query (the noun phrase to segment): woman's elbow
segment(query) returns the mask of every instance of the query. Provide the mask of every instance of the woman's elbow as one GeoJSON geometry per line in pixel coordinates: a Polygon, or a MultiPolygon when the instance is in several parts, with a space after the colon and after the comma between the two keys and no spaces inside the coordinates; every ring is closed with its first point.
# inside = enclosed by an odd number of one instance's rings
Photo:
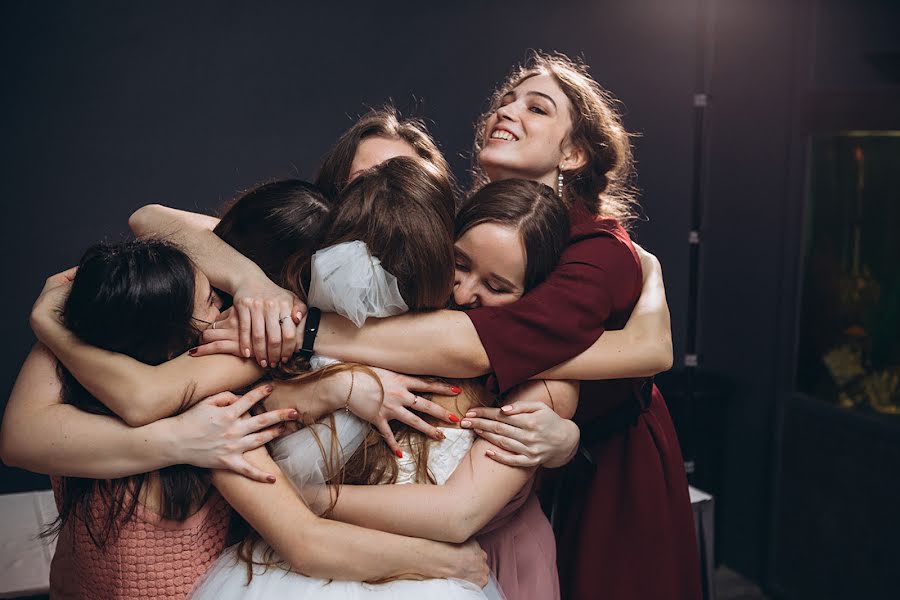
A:
{"type": "Polygon", "coordinates": [[[464,510],[457,514],[446,520],[447,526],[442,532],[441,539],[435,540],[444,542],[461,544],[467,541],[475,535],[484,527],[485,523],[482,515],[473,511],[464,510]]]}
{"type": "Polygon", "coordinates": [[[11,438],[12,436],[4,428],[0,430],[0,462],[9,467],[22,468],[22,460],[21,453],[17,451],[17,445],[11,438]]]}
{"type": "Polygon", "coordinates": [[[146,426],[171,415],[164,414],[159,405],[158,398],[146,396],[135,393],[128,396],[131,400],[125,405],[117,408],[113,412],[129,426],[134,428],[146,426]]]}
{"type": "Polygon", "coordinates": [[[667,336],[665,339],[661,340],[657,352],[658,367],[657,374],[671,370],[674,362],[672,341],[671,336],[667,336]]]}
{"type": "Polygon", "coordinates": [[[468,344],[459,346],[452,354],[449,358],[449,362],[456,365],[459,372],[452,376],[463,378],[471,378],[481,376],[491,372],[491,364],[486,352],[480,344],[468,344]]]}
{"type": "Polygon", "coordinates": [[[147,235],[152,233],[151,227],[152,219],[152,215],[162,209],[162,205],[156,204],[150,204],[142,207],[135,211],[128,219],[128,224],[133,233],[137,236],[147,235]]]}

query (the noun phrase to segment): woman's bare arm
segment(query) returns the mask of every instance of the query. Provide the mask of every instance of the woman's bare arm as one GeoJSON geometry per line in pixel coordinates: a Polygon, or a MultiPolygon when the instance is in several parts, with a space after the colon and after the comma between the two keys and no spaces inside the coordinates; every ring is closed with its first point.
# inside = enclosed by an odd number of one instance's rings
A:
{"type": "Polygon", "coordinates": [[[648,377],[671,369],[673,357],[670,314],[667,303],[661,265],[656,257],[635,244],[640,254],[643,273],[643,285],[640,296],[624,329],[616,331],[607,331],[587,350],[579,355],[538,375],[534,379],[559,379],[592,380],[637,377],[648,377]]]}
{"type": "Polygon", "coordinates": [[[198,358],[182,355],[159,365],[148,365],[128,356],[91,346],[83,342],[65,328],[51,311],[32,312],[32,327],[38,337],[89,392],[131,426],[141,426],[175,414],[216,393],[249,385],[262,376],[263,370],[251,361],[232,356],[219,355],[198,358]]]}
{"type": "MultiPolygon", "coordinates": [[[[345,360],[356,360],[390,369],[416,373],[429,373],[447,377],[473,377],[490,371],[488,358],[471,321],[457,311],[439,311],[434,313],[405,315],[387,319],[370,319],[361,330],[337,315],[324,315],[316,343],[316,351],[345,360]],[[423,339],[429,340],[428,344],[421,345],[423,339]]],[[[590,348],[573,358],[533,377],[539,379],[591,380],[651,376],[671,368],[672,360],[671,326],[661,268],[655,256],[643,252],[642,259],[644,282],[640,297],[625,328],[617,331],[606,331],[590,348]]]]}
{"type": "Polygon", "coordinates": [[[277,552],[294,570],[309,576],[330,579],[368,581],[415,574],[433,578],[460,577],[484,586],[487,579],[487,569],[483,551],[471,545],[460,547],[365,529],[316,517],[305,505],[263,448],[247,455],[258,468],[278,472],[276,484],[269,486],[250,481],[227,472],[214,472],[213,482],[225,498],[277,552]]]}
{"type": "Polygon", "coordinates": [[[296,417],[287,409],[268,413],[249,419],[241,419],[250,404],[258,402],[265,394],[257,390],[240,399],[231,395],[210,398],[201,405],[181,415],[138,428],[129,427],[117,418],[88,413],[63,403],[55,358],[43,345],[37,343],[26,359],[8,401],[0,433],[0,456],[5,464],[49,475],[110,479],[148,472],[175,464],[192,464],[203,467],[229,468],[260,481],[267,481],[270,474],[259,471],[244,460],[243,453],[273,439],[279,433],[278,422],[296,417]]]}
{"type": "Polygon", "coordinates": [[[534,468],[510,467],[490,459],[485,453],[497,448],[485,440],[478,438],[469,453],[446,483],[440,486],[424,484],[398,485],[342,486],[332,515],[334,519],[361,526],[399,534],[450,542],[463,542],[483,528],[517,493],[533,474],[534,468]]]}
{"type": "MultiPolygon", "coordinates": [[[[383,319],[369,319],[361,329],[338,315],[323,313],[315,346],[317,352],[349,362],[359,362],[396,371],[418,374],[430,374],[454,378],[472,378],[491,371],[490,362],[473,323],[460,311],[443,310],[422,314],[409,314],[383,319]]],[[[577,356],[538,375],[535,379],[564,379],[587,380],[650,376],[671,368],[672,358],[671,327],[662,274],[658,260],[648,253],[639,250],[644,274],[644,282],[640,298],[625,329],[616,331],[607,331],[589,348],[577,356]]],[[[234,330],[207,331],[204,336],[205,345],[200,347],[198,356],[220,353],[239,354],[238,332],[234,330]]],[[[303,329],[305,321],[297,328],[303,329]]]]}
{"type": "Polygon", "coordinates": [[[288,360],[293,352],[296,341],[295,324],[306,309],[296,296],[272,282],[254,262],[241,254],[212,232],[218,222],[215,218],[170,208],[160,205],[148,205],[133,213],[129,220],[130,227],[137,236],[158,235],[173,240],[186,251],[214,286],[233,295],[235,308],[247,326],[245,334],[241,338],[241,356],[248,358],[253,354],[260,366],[264,367],[288,360]],[[252,336],[250,328],[251,321],[253,325],[252,336]]]}
{"type": "MultiPolygon", "coordinates": [[[[452,542],[463,542],[482,529],[515,496],[534,474],[534,467],[512,466],[498,462],[496,456],[519,448],[501,448],[494,445],[488,435],[482,434],[445,484],[440,486],[422,484],[408,485],[342,486],[333,513],[333,518],[363,526],[399,534],[452,542]]],[[[566,417],[572,417],[577,406],[578,386],[576,382],[549,382],[547,388],[540,382],[529,382],[510,396],[518,403],[538,402],[545,406],[553,405],[566,417]],[[552,400],[547,394],[548,387],[552,390],[552,400]]],[[[530,420],[533,415],[517,415],[519,419],[530,420]]]]}

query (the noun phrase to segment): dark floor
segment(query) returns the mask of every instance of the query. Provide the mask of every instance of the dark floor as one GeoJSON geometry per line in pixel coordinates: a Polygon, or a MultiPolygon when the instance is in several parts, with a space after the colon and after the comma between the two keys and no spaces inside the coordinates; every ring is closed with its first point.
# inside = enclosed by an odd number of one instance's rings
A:
{"type": "Polygon", "coordinates": [[[716,593],[716,600],[768,600],[768,598],[760,589],[757,585],[744,578],[739,574],[725,566],[720,566],[716,571],[714,578],[716,593]]]}

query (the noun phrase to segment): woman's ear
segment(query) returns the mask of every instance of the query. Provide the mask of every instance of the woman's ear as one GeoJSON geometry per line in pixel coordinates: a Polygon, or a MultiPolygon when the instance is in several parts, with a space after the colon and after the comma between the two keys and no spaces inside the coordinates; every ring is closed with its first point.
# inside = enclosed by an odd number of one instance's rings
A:
{"type": "Polygon", "coordinates": [[[562,173],[570,172],[577,172],[584,168],[587,163],[588,155],[586,151],[581,147],[570,142],[563,149],[563,156],[559,168],[562,173]]]}

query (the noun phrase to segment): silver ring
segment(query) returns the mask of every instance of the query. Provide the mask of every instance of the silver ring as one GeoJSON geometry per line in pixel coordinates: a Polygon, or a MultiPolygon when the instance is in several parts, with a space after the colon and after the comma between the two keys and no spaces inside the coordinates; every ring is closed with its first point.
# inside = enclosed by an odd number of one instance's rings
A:
{"type": "Polygon", "coordinates": [[[211,329],[216,329],[217,321],[214,321],[211,326],[211,329]]]}
{"type": "Polygon", "coordinates": [[[411,407],[416,405],[416,404],[418,400],[418,396],[414,396],[414,398],[411,404],[410,405],[411,407]]]}
{"type": "Polygon", "coordinates": [[[290,317],[286,316],[283,316],[285,317],[281,317],[278,321],[279,325],[282,325],[283,321],[288,318],[290,317]]]}

